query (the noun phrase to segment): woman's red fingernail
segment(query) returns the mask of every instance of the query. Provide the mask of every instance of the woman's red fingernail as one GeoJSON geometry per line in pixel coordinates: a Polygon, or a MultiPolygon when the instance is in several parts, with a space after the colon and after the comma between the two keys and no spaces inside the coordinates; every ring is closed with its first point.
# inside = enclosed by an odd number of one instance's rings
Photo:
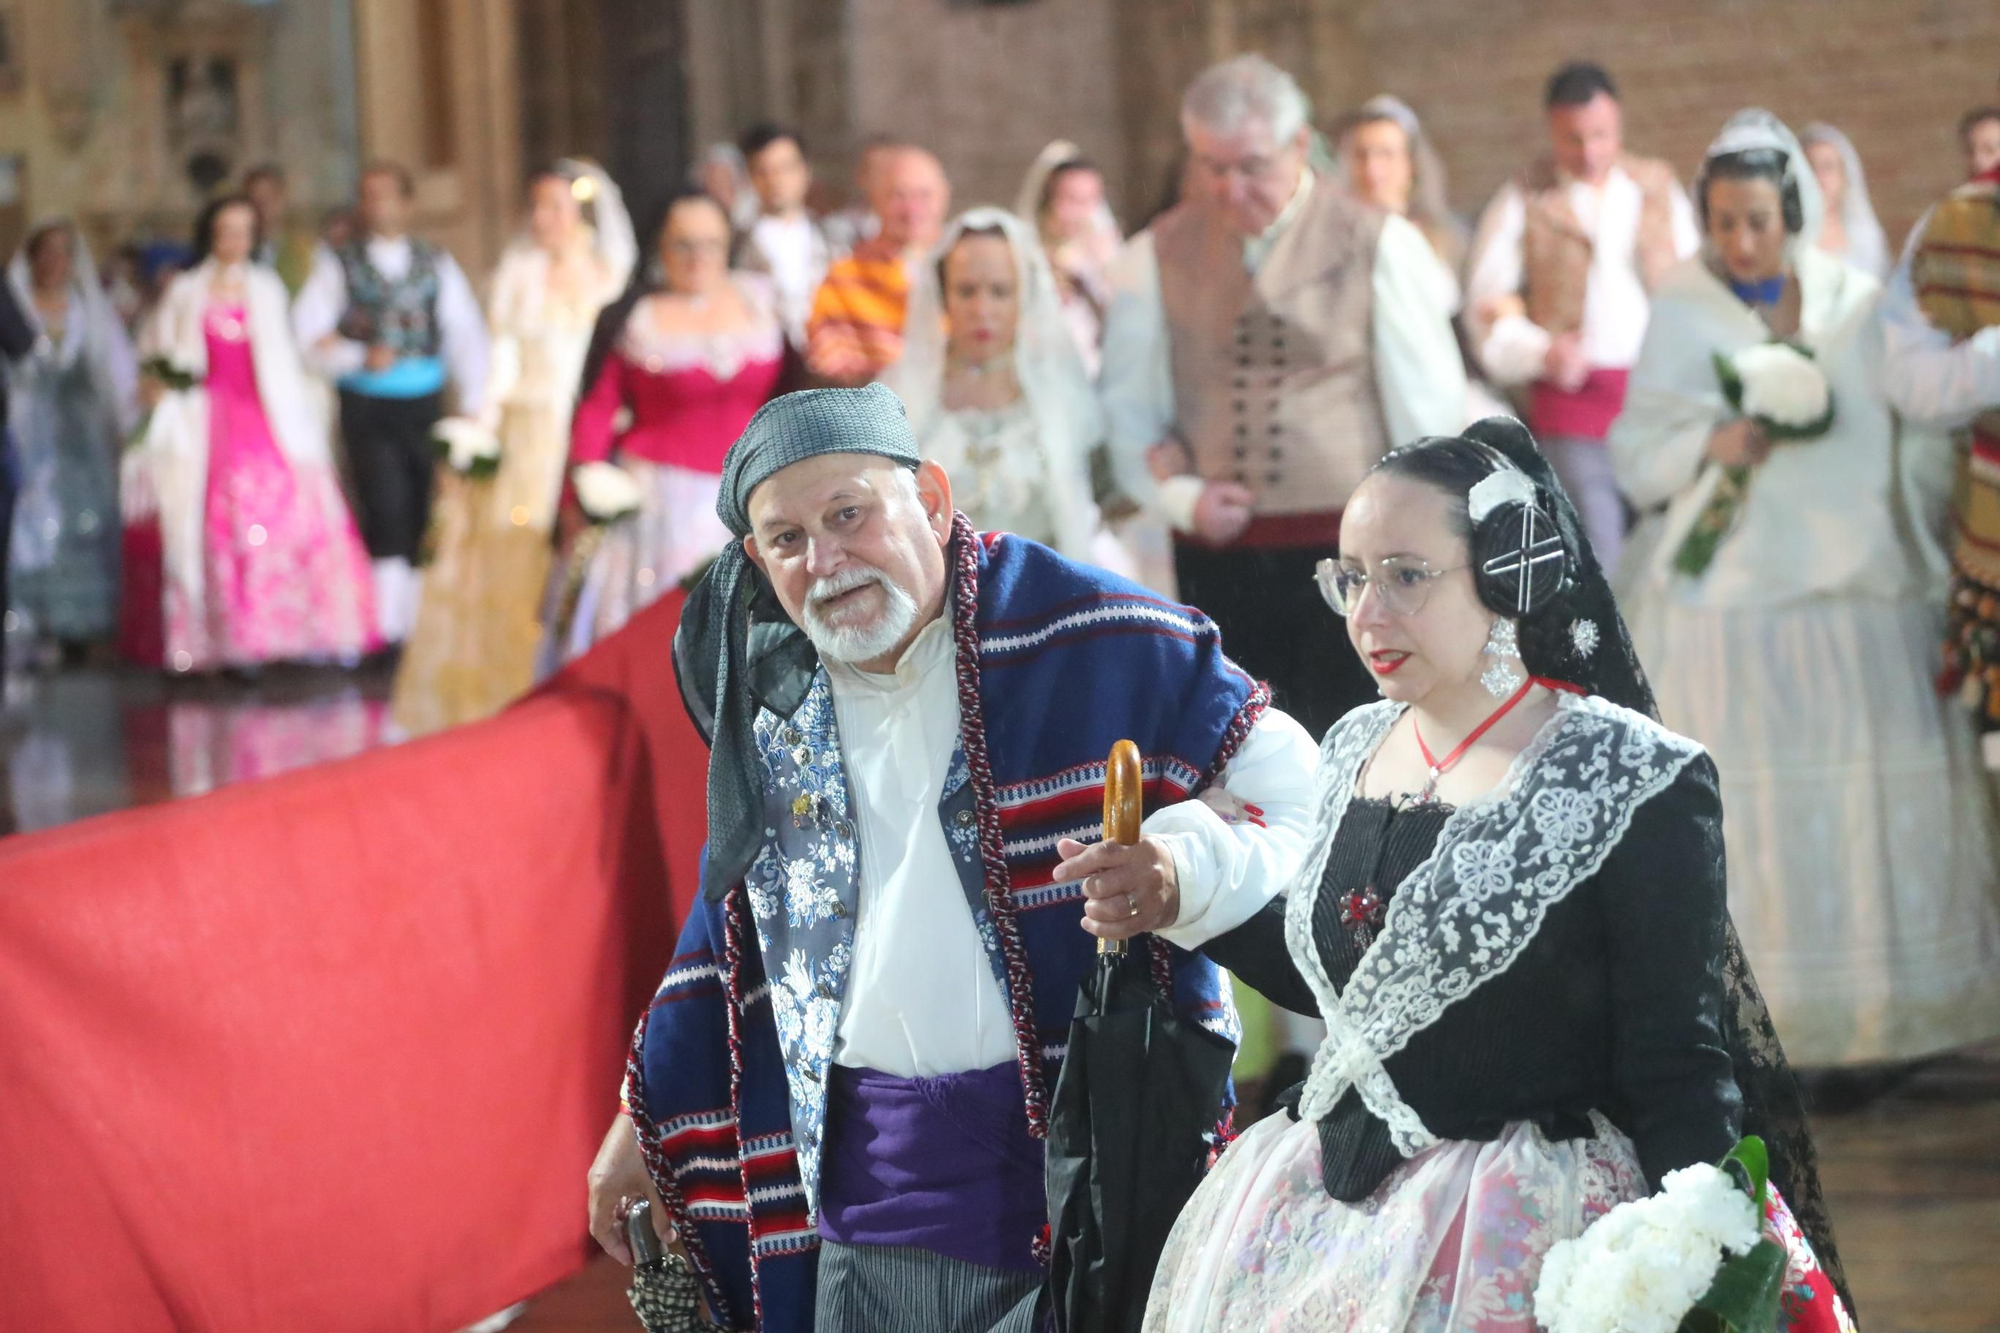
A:
{"type": "Polygon", "coordinates": [[[1249,814],[1260,816],[1265,813],[1259,806],[1246,804],[1245,809],[1249,814]]]}
{"type": "Polygon", "coordinates": [[[1250,822],[1260,828],[1266,828],[1269,826],[1261,819],[1257,819],[1253,818],[1250,822]]]}

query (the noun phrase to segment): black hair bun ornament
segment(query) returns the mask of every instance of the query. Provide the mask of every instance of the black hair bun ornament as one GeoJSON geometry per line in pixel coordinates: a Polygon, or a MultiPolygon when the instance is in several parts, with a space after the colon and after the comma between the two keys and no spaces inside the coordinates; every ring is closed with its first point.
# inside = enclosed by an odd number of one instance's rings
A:
{"type": "Polygon", "coordinates": [[[1473,486],[1468,496],[1468,513],[1472,526],[1472,552],[1476,584],[1483,602],[1496,613],[1517,619],[1529,616],[1559,594],[1568,579],[1571,561],[1553,512],[1530,476],[1509,465],[1495,471],[1473,486]]]}

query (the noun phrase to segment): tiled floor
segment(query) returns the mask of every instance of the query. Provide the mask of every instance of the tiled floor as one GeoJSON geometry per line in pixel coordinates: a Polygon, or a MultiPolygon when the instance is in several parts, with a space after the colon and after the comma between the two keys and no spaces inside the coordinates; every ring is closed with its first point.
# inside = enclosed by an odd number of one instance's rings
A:
{"type": "MultiPolygon", "coordinates": [[[[273,672],[258,681],[164,681],[156,676],[114,671],[74,671],[12,689],[0,717],[0,834],[44,827],[111,810],[164,800],[361,751],[387,740],[385,674],[294,670],[273,672]]],[[[1861,1112],[1822,1119],[1817,1126],[1824,1176],[1842,1246],[1867,1333],[2000,1333],[2000,1042],[1972,1055],[1936,1062],[1890,1096],[1861,1112]]],[[[602,1259],[571,1281],[539,1296],[514,1328],[525,1333],[630,1333],[636,1326],[622,1295],[623,1269],[602,1259]]]]}

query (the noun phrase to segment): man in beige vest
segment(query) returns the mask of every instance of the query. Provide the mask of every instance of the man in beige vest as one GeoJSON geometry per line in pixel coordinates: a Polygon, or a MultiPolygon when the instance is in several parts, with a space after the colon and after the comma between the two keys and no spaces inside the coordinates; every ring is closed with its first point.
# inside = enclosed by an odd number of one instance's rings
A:
{"type": "Polygon", "coordinates": [[[1593,546],[1607,569],[1615,568],[1627,521],[1604,441],[1623,403],[1627,374],[1637,358],[1649,316],[1649,293],[1669,268],[1698,249],[1699,233],[1690,203],[1668,164],[1623,152],[1621,109],[1609,74],[1591,63],[1565,65],[1550,79],[1544,101],[1552,151],[1500,190],[1482,215],[1469,266],[1466,307],[1476,354],[1494,383],[1523,391],[1529,423],[1579,511],[1593,546]]]}
{"type": "Polygon", "coordinates": [[[1354,200],[1310,167],[1309,104],[1291,77],[1261,57],[1245,55],[1207,70],[1182,101],[1182,124],[1190,154],[1188,197],[1130,243],[1114,265],[1101,381],[1113,462],[1123,489],[1174,526],[1180,595],[1217,621],[1234,658],[1273,687],[1277,703],[1318,737],[1348,709],[1376,697],[1373,682],[1317,593],[1312,566],[1337,552],[1339,514],[1354,486],[1389,446],[1463,426],[1464,368],[1437,285],[1429,242],[1407,221],[1354,200]]]}

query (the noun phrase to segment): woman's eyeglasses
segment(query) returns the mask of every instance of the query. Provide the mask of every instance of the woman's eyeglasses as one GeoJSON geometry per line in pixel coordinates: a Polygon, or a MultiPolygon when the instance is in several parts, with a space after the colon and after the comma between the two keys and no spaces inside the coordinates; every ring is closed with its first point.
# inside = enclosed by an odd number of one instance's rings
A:
{"type": "Polygon", "coordinates": [[[1422,611],[1435,579],[1469,566],[1435,569],[1424,559],[1411,556],[1391,556],[1378,561],[1371,572],[1343,564],[1331,558],[1319,561],[1315,569],[1315,580],[1323,596],[1335,612],[1345,617],[1353,614],[1365,590],[1372,586],[1385,609],[1398,616],[1412,616],[1422,611]]]}

